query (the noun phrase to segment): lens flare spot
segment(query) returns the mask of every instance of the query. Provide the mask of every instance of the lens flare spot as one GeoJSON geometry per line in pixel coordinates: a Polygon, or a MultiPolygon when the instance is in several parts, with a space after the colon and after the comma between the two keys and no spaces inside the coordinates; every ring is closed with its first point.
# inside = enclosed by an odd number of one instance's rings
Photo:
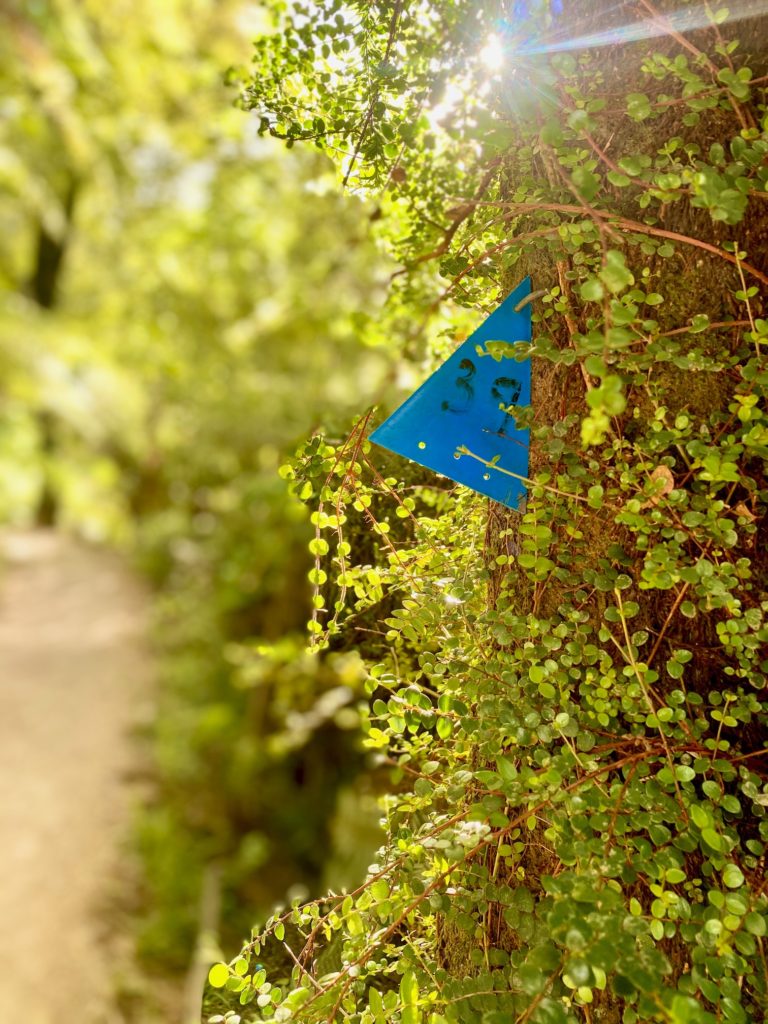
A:
{"type": "Polygon", "coordinates": [[[491,35],[479,54],[482,65],[490,72],[496,72],[501,69],[504,62],[504,49],[501,41],[497,36],[491,35]]]}

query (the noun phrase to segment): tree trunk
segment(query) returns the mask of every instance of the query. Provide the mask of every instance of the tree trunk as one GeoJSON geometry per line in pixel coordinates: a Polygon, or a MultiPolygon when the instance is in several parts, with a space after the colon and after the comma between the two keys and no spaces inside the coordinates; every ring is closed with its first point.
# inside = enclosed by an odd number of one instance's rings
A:
{"type": "MultiPolygon", "coordinates": [[[[65,222],[64,230],[59,236],[54,236],[41,220],[38,224],[34,267],[29,282],[29,292],[41,310],[52,311],[56,305],[73,219],[78,186],[75,178],[69,178],[62,206],[65,222]]],[[[34,516],[35,524],[40,527],[51,527],[55,525],[58,517],[60,501],[57,495],[53,462],[56,454],[58,429],[55,415],[50,409],[40,408],[35,413],[39,434],[43,481],[34,516]]]]}

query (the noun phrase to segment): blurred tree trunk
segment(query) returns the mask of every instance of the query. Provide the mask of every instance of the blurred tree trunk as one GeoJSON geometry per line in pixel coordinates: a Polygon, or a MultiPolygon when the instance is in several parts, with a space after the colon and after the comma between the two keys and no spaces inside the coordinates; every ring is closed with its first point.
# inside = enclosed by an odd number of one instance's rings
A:
{"type": "MultiPolygon", "coordinates": [[[[42,219],[38,222],[34,265],[29,283],[29,293],[40,309],[50,311],[55,307],[70,236],[79,184],[74,177],[70,177],[61,206],[64,219],[63,230],[57,234],[53,233],[42,219]]],[[[35,512],[35,524],[39,527],[53,527],[58,519],[59,503],[51,464],[57,449],[57,424],[55,414],[49,409],[40,408],[36,411],[35,416],[39,434],[43,481],[35,512]]]]}

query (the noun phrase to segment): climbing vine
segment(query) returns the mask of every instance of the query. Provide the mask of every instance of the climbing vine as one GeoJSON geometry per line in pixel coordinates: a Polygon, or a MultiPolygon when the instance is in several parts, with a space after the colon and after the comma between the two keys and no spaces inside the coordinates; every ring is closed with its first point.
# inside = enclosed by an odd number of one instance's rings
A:
{"type": "Polygon", "coordinates": [[[359,706],[363,743],[375,764],[390,771],[379,857],[358,889],[281,909],[259,927],[234,960],[211,968],[210,1020],[561,1024],[579,1021],[747,1022],[764,1020],[767,995],[765,858],[768,754],[765,744],[768,668],[768,432],[764,253],[768,229],[768,129],[765,20],[739,21],[727,11],[683,5],[688,21],[649,2],[576,16],[549,5],[377,2],[295,6],[256,47],[256,71],[243,82],[243,104],[259,113],[262,131],[329,150],[346,185],[375,197],[374,229],[407,270],[395,277],[394,317],[408,310],[422,330],[429,308],[450,300],[483,313],[525,272],[534,277],[533,405],[514,414],[533,434],[527,502],[513,513],[374,450],[365,438],[376,412],[364,416],[341,445],[313,436],[284,470],[315,523],[311,640],[320,650],[356,647],[366,659],[368,699],[359,706]]]}

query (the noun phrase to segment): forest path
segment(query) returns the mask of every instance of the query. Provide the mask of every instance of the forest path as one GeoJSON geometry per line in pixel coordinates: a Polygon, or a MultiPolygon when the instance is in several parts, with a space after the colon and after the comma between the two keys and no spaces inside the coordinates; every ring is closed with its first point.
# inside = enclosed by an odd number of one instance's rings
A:
{"type": "Polygon", "coordinates": [[[152,691],[152,666],[146,647],[147,595],[115,556],[53,533],[9,533],[0,544],[4,556],[0,565],[0,1023],[7,1024],[116,1024],[123,1019],[111,1000],[110,952],[114,949],[102,904],[118,878],[120,846],[129,826],[131,800],[130,771],[140,766],[130,730],[149,714],[152,691]]]}

